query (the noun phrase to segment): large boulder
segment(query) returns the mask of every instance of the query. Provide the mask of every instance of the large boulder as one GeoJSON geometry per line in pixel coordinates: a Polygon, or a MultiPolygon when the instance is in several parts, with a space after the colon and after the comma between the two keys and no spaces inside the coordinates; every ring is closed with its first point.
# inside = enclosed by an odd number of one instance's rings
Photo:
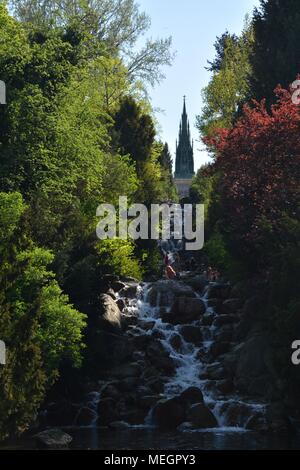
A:
{"type": "Polygon", "coordinates": [[[142,369],[141,365],[137,363],[127,363],[114,368],[111,372],[110,374],[112,378],[120,379],[124,379],[134,377],[138,377],[141,375],[142,369]]]}
{"type": "Polygon", "coordinates": [[[72,437],[68,434],[64,432],[59,429],[50,429],[43,431],[34,436],[38,448],[43,449],[64,449],[68,447],[72,441],[72,437]]]}
{"type": "Polygon", "coordinates": [[[190,386],[192,387],[189,387],[181,393],[179,397],[180,401],[187,405],[191,405],[197,403],[202,403],[203,401],[203,395],[200,389],[196,387],[190,386]]]}
{"type": "Polygon", "coordinates": [[[175,397],[170,399],[159,402],[154,409],[153,414],[154,421],[156,425],[163,429],[174,429],[176,428],[185,421],[185,411],[183,405],[178,397],[175,397]]]}
{"type": "Polygon", "coordinates": [[[210,409],[203,403],[198,403],[192,405],[189,409],[186,417],[188,422],[189,422],[196,428],[213,428],[218,426],[218,422],[210,409]]]}
{"type": "Polygon", "coordinates": [[[153,283],[149,290],[147,299],[151,306],[156,307],[167,307],[171,305],[175,298],[179,297],[183,297],[190,298],[196,297],[195,293],[191,287],[179,281],[167,280],[160,280],[159,282],[153,283]]]}
{"type": "Polygon", "coordinates": [[[179,297],[175,299],[170,311],[162,316],[162,320],[167,323],[175,324],[184,324],[192,322],[200,319],[205,312],[206,308],[204,303],[201,299],[197,298],[179,297]]]}
{"type": "Polygon", "coordinates": [[[95,422],[97,418],[97,416],[96,412],[92,409],[86,406],[81,407],[75,421],[75,424],[79,426],[88,426],[95,422]]]}
{"type": "Polygon", "coordinates": [[[102,330],[114,332],[117,332],[121,330],[121,313],[119,308],[117,304],[111,296],[107,294],[101,294],[100,298],[101,306],[101,311],[102,315],[98,319],[98,327],[102,330]]]}
{"type": "Polygon", "coordinates": [[[208,281],[206,276],[202,274],[198,274],[200,275],[191,276],[187,276],[182,278],[183,281],[193,289],[198,292],[203,292],[204,288],[208,285],[208,281]]]}
{"type": "Polygon", "coordinates": [[[111,422],[118,421],[120,417],[116,407],[116,401],[111,398],[104,398],[99,401],[98,406],[98,424],[104,426],[110,424],[111,422]]]}
{"type": "Polygon", "coordinates": [[[180,328],[180,332],[185,341],[188,342],[192,343],[196,345],[199,345],[202,340],[202,334],[200,329],[201,328],[196,326],[190,325],[185,325],[180,328]]]}
{"type": "Polygon", "coordinates": [[[130,360],[135,347],[132,341],[126,335],[114,334],[104,331],[94,331],[89,340],[89,350],[91,353],[93,359],[92,364],[93,369],[101,372],[109,371],[110,373],[111,368],[118,366],[121,364],[130,360]]]}
{"type": "Polygon", "coordinates": [[[222,309],[223,313],[228,314],[234,314],[242,307],[243,303],[239,298],[232,298],[224,301],[222,305],[222,309]]]}

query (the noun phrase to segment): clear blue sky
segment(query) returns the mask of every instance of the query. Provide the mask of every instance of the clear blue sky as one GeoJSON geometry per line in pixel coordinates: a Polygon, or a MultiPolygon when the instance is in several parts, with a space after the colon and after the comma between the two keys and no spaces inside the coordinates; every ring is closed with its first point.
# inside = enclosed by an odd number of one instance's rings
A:
{"type": "Polygon", "coordinates": [[[166,78],[161,84],[150,90],[150,94],[154,108],[158,108],[163,111],[156,114],[161,128],[161,138],[168,142],[174,159],[175,143],[178,133],[180,117],[182,110],[183,95],[187,95],[187,109],[191,125],[192,135],[195,141],[195,169],[199,168],[208,158],[203,146],[199,141],[199,136],[195,124],[195,116],[200,113],[202,105],[201,90],[209,81],[210,73],[205,70],[208,60],[214,59],[214,44],[216,37],[221,35],[227,29],[232,33],[238,34],[242,30],[245,16],[247,13],[251,14],[255,6],[259,6],[259,0],[138,0],[141,10],[145,11],[152,18],[152,24],[148,36],[155,38],[173,36],[173,48],[176,52],[176,57],[172,67],[165,69],[166,78]]]}

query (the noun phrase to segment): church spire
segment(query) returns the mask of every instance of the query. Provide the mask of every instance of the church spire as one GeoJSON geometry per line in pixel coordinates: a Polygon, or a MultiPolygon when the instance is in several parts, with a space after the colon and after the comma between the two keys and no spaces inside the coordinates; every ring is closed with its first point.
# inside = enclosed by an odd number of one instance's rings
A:
{"type": "Polygon", "coordinates": [[[183,110],[180,123],[179,130],[179,138],[178,143],[176,147],[176,161],[175,178],[191,179],[194,174],[194,165],[193,148],[191,142],[190,127],[187,114],[186,107],[186,95],[183,98],[183,110]]]}

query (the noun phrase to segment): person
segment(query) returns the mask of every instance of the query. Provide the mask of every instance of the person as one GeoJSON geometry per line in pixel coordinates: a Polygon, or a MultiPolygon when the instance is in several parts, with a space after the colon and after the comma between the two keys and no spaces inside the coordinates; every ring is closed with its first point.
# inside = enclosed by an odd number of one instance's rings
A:
{"type": "Polygon", "coordinates": [[[169,254],[170,253],[166,252],[164,258],[164,262],[167,267],[169,264],[169,254]]]}
{"type": "Polygon", "coordinates": [[[174,269],[173,269],[171,265],[168,265],[166,268],[166,274],[167,278],[171,280],[172,279],[173,279],[177,278],[177,274],[174,269]]]}

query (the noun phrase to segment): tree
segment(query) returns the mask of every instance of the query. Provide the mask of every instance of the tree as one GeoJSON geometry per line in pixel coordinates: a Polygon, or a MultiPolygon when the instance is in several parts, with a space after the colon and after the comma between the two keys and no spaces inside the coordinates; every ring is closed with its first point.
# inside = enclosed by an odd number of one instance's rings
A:
{"type": "Polygon", "coordinates": [[[53,260],[52,253],[35,245],[30,239],[26,219],[26,207],[19,193],[0,193],[0,252],[1,256],[0,275],[0,321],[1,339],[5,341],[7,348],[7,358],[6,365],[0,369],[0,386],[2,392],[0,406],[0,439],[24,431],[34,418],[49,386],[57,379],[62,361],[67,360],[79,367],[81,361],[82,331],[85,326],[85,316],[71,306],[67,296],[63,294],[53,274],[47,267],[53,260]]]}
{"type": "Polygon", "coordinates": [[[218,128],[228,128],[234,123],[248,97],[249,91],[249,79],[251,74],[250,59],[250,54],[253,42],[252,26],[247,21],[244,30],[240,37],[226,33],[218,39],[215,45],[216,51],[216,59],[211,63],[209,70],[213,71],[213,75],[208,85],[203,91],[203,95],[204,107],[201,115],[197,117],[197,127],[203,136],[213,135],[214,131],[218,128]]]}
{"type": "Polygon", "coordinates": [[[273,92],[279,83],[286,89],[299,72],[300,58],[300,46],[298,41],[300,30],[300,5],[298,0],[261,0],[261,8],[255,10],[253,23],[254,29],[255,40],[251,62],[253,70],[253,77],[251,85],[251,94],[252,98],[259,100],[266,98],[268,107],[276,100],[273,92]]]}
{"type": "Polygon", "coordinates": [[[245,107],[243,116],[237,122],[232,129],[221,130],[208,142],[216,150],[216,169],[221,172],[220,187],[219,186],[223,215],[222,221],[224,233],[228,234],[232,251],[239,257],[249,261],[255,269],[264,269],[271,264],[272,257],[286,245],[297,242],[295,227],[299,218],[300,197],[299,188],[299,173],[300,155],[299,138],[300,118],[299,107],[293,104],[290,91],[278,87],[276,93],[278,101],[271,111],[267,111],[265,103],[257,103],[253,109],[245,107]]]}
{"type": "Polygon", "coordinates": [[[150,115],[143,112],[142,108],[132,97],[128,96],[123,99],[121,103],[120,108],[114,116],[115,125],[115,129],[117,133],[117,139],[122,155],[130,155],[137,164],[137,169],[140,170],[140,163],[145,161],[150,158],[152,146],[153,146],[155,137],[155,130],[153,121],[150,115]]]}
{"type": "Polygon", "coordinates": [[[153,85],[164,77],[160,67],[172,64],[172,56],[170,52],[171,38],[154,40],[148,39],[143,47],[137,53],[134,47],[141,36],[149,29],[151,22],[150,18],[144,13],[139,11],[139,7],[135,0],[64,0],[60,1],[52,0],[11,0],[11,4],[14,9],[15,15],[24,22],[44,30],[50,27],[54,28],[58,27],[84,35],[86,39],[84,43],[85,54],[93,58],[104,52],[103,45],[107,54],[112,55],[118,54],[123,60],[128,71],[129,78],[133,81],[141,79],[153,85]]]}
{"type": "Polygon", "coordinates": [[[158,160],[162,167],[170,173],[170,176],[172,176],[173,168],[173,162],[172,157],[170,153],[169,148],[167,143],[165,143],[162,151],[160,155],[158,160]]]}

